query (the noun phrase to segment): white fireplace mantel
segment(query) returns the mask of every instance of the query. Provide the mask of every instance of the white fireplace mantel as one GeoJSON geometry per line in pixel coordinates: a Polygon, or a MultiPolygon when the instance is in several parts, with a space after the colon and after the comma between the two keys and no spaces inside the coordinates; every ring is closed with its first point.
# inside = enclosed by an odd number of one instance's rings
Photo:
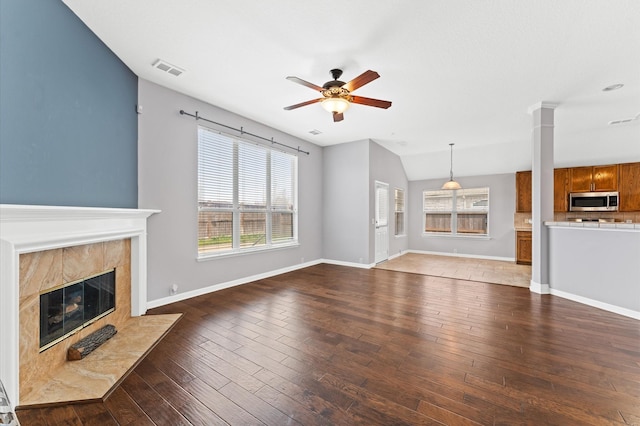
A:
{"type": "Polygon", "coordinates": [[[20,254],[52,249],[131,238],[131,316],[140,316],[146,312],[147,282],[147,248],[146,244],[147,218],[160,210],[22,205],[0,204],[0,380],[3,384],[13,407],[19,404],[19,260],[20,254]]]}

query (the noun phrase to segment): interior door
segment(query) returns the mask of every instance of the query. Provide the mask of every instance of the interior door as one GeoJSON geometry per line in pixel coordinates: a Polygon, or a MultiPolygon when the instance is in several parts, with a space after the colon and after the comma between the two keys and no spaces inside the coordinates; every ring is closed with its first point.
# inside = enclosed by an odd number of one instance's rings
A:
{"type": "Polygon", "coordinates": [[[375,184],[375,263],[379,263],[389,258],[389,234],[388,230],[389,212],[389,186],[385,183],[376,181],[375,184]]]}

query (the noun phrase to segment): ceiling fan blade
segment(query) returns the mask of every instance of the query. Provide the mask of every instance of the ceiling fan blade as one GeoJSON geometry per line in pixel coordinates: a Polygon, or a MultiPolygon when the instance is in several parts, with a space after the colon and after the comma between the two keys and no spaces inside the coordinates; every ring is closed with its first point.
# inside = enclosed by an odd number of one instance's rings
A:
{"type": "Polygon", "coordinates": [[[334,112],[333,115],[333,121],[336,122],[342,121],[344,118],[343,113],[338,113],[334,112]]]}
{"type": "Polygon", "coordinates": [[[293,82],[297,83],[315,90],[321,92],[324,90],[323,88],[307,81],[301,79],[297,77],[291,76],[287,76],[286,79],[293,82]]]}
{"type": "Polygon", "coordinates": [[[352,96],[352,102],[354,103],[381,108],[388,109],[392,104],[392,102],[388,101],[369,98],[357,96],[352,96]]]}
{"type": "Polygon", "coordinates": [[[296,104],[289,106],[283,108],[286,110],[290,110],[294,109],[308,105],[322,101],[325,98],[317,98],[319,99],[315,99],[296,104]]]}
{"type": "Polygon", "coordinates": [[[380,76],[376,71],[368,70],[345,84],[343,87],[350,92],[352,92],[362,86],[380,77],[380,76]]]}

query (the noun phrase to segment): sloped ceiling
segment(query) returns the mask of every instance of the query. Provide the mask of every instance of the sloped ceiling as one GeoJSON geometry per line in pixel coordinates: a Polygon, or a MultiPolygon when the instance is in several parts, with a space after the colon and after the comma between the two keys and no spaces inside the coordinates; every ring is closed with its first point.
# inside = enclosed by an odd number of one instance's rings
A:
{"type": "Polygon", "coordinates": [[[637,117],[640,113],[640,1],[634,0],[435,0],[374,1],[368,0],[280,0],[268,2],[253,0],[63,0],[139,77],[170,88],[322,146],[371,138],[400,156],[410,181],[449,176],[449,143],[454,143],[454,175],[463,176],[510,172],[531,168],[531,117],[526,110],[540,101],[556,102],[555,155],[556,167],[634,161],[640,161],[640,119],[611,126],[610,121],[637,117]],[[282,107],[319,97],[312,89],[285,80],[290,74],[319,85],[331,79],[331,68],[344,69],[342,80],[347,81],[368,69],[376,70],[382,77],[355,91],[357,95],[393,101],[390,110],[354,105],[345,113],[345,120],[336,124],[318,103],[287,112],[282,107]],[[185,70],[176,78],[151,66],[159,58],[185,70]],[[620,90],[602,91],[606,86],[618,83],[625,84],[620,90]]]}

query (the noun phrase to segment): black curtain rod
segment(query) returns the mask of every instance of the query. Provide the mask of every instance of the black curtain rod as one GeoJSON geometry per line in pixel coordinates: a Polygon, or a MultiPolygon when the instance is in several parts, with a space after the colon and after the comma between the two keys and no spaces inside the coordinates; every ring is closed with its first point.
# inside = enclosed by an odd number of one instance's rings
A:
{"type": "Polygon", "coordinates": [[[271,143],[272,144],[276,144],[296,151],[302,153],[309,155],[310,153],[301,149],[298,145],[298,147],[293,147],[276,141],[272,138],[270,139],[248,132],[244,131],[242,127],[239,129],[223,124],[207,119],[203,117],[199,116],[198,111],[195,112],[195,115],[188,113],[183,110],[179,110],[180,114],[189,116],[194,118],[197,120],[203,120],[210,123],[229,129],[239,132],[242,136],[244,134],[252,136],[271,143]]]}

